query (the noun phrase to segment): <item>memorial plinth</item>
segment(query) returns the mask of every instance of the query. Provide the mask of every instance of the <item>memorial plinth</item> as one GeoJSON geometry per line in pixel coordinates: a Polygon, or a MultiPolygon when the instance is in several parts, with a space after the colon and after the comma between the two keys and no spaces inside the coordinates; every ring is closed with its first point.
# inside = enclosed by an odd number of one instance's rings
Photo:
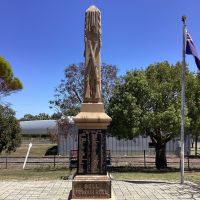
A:
{"type": "Polygon", "coordinates": [[[108,176],[96,175],[78,175],[74,178],[73,183],[72,195],[73,199],[107,199],[105,200],[111,199],[111,182],[108,176]]]}
{"type": "Polygon", "coordinates": [[[75,124],[77,125],[79,129],[107,129],[107,127],[110,123],[111,122],[111,118],[105,113],[103,103],[82,103],[81,108],[81,112],[75,117],[74,118],[75,124]]]}
{"type": "Polygon", "coordinates": [[[101,14],[98,8],[91,6],[86,10],[85,19],[85,67],[84,90],[84,100],[81,106],[80,113],[76,116],[73,119],[78,128],[78,159],[77,172],[72,182],[72,199],[107,199],[105,200],[111,199],[111,181],[106,169],[106,130],[112,119],[105,113],[101,95],[101,79],[100,58],[101,36],[101,14]]]}
{"type": "Polygon", "coordinates": [[[74,179],[72,183],[72,199],[111,199],[111,181],[106,169],[106,129],[112,119],[104,112],[104,108],[103,103],[83,103],[81,106],[81,112],[74,118],[75,124],[79,127],[78,140],[78,157],[77,174],[74,179]]]}

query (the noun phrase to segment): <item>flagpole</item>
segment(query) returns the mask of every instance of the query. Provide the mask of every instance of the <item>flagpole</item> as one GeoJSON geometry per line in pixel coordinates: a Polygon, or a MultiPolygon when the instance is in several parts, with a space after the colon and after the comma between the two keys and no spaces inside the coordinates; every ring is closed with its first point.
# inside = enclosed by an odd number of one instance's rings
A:
{"type": "Polygon", "coordinates": [[[181,184],[185,183],[184,182],[184,116],[185,98],[185,74],[186,66],[185,62],[186,40],[186,16],[182,16],[183,28],[183,46],[182,57],[183,55],[182,62],[182,83],[181,100],[181,164],[180,168],[181,176],[181,184]]]}

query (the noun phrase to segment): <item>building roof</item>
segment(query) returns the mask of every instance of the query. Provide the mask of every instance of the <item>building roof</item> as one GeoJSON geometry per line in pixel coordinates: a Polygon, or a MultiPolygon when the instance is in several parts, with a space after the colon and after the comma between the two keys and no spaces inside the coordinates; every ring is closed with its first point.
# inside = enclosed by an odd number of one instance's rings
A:
{"type": "MultiPolygon", "coordinates": [[[[20,121],[21,133],[24,135],[48,135],[48,130],[57,130],[57,120],[35,120],[31,121],[20,121]]],[[[64,118],[61,119],[65,119],[67,120],[69,124],[74,124],[73,118],[72,116],[68,116],[64,118]]]]}
{"type": "Polygon", "coordinates": [[[32,121],[21,121],[20,123],[21,131],[23,135],[48,135],[48,129],[51,130],[55,129],[56,131],[57,127],[57,120],[36,120],[32,121]]]}

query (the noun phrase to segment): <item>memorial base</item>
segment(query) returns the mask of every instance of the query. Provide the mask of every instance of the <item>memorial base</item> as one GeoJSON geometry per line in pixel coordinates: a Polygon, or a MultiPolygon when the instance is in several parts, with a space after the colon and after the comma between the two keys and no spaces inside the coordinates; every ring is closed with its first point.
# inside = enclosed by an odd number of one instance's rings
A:
{"type": "Polygon", "coordinates": [[[111,181],[108,175],[76,175],[73,180],[72,183],[72,200],[84,199],[84,200],[88,199],[89,200],[95,199],[102,200],[111,200],[111,181]]]}

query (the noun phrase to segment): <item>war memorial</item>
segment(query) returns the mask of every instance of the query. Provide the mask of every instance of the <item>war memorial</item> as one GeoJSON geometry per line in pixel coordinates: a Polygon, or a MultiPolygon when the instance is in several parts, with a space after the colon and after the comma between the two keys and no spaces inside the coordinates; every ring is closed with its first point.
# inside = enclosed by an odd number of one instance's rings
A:
{"type": "Polygon", "coordinates": [[[77,173],[72,183],[72,199],[111,199],[111,181],[106,169],[106,129],[112,119],[105,113],[101,95],[101,79],[100,60],[101,38],[101,13],[98,8],[94,6],[90,6],[86,11],[85,16],[85,30],[84,34],[85,42],[85,50],[84,54],[85,58],[85,66],[86,68],[84,80],[84,100],[81,106],[81,112],[73,119],[78,128],[78,160],[77,173]]]}

